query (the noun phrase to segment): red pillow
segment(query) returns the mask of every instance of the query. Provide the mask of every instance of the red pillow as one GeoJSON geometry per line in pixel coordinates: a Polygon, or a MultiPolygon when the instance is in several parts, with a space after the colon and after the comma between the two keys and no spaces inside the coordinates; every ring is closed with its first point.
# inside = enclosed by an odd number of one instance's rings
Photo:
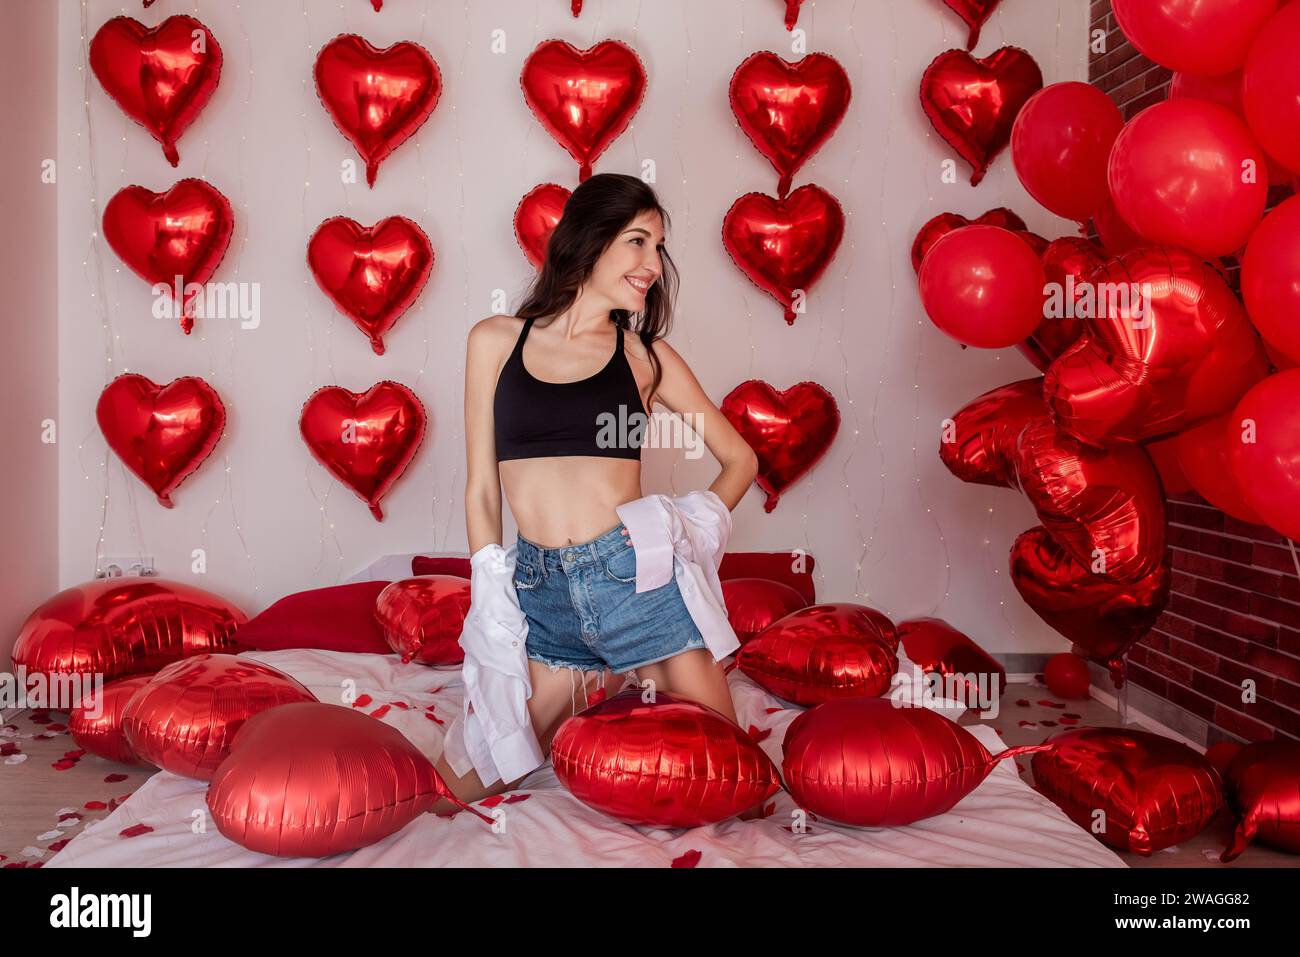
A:
{"type": "Polygon", "coordinates": [[[234,639],[242,648],[253,650],[277,650],[303,648],[366,653],[393,654],[374,615],[377,597],[390,581],[370,581],[315,589],[289,595],[279,600],[251,619],[236,631],[234,639]]]}
{"type": "Polygon", "coordinates": [[[416,576],[438,574],[455,576],[467,579],[471,579],[471,565],[469,557],[443,556],[416,556],[412,561],[412,575],[416,576]]]}
{"type": "Polygon", "coordinates": [[[797,558],[787,551],[777,552],[749,552],[725,553],[718,570],[720,582],[737,578],[761,578],[778,581],[794,588],[809,605],[816,603],[815,588],[812,573],[815,568],[815,559],[807,553],[797,559],[805,570],[799,571],[792,570],[797,558]]]}

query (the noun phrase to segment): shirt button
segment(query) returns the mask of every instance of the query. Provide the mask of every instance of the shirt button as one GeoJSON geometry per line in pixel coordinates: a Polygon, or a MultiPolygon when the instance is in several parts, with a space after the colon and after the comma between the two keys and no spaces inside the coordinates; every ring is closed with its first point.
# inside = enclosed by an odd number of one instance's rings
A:
{"type": "Polygon", "coordinates": [[[512,646],[516,647],[518,646],[518,642],[519,641],[516,640],[512,641],[512,646]]]}

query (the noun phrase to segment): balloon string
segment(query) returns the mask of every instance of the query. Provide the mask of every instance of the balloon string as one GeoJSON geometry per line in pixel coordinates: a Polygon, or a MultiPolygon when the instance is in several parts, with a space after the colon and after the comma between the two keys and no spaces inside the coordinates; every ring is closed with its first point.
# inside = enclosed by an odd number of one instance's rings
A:
{"type": "Polygon", "coordinates": [[[1025,745],[1009,748],[991,757],[994,763],[999,762],[1008,757],[1016,757],[1025,754],[1045,751],[1050,750],[1056,747],[1056,742],[1045,742],[1037,745],[1025,745]]]}
{"type": "Polygon", "coordinates": [[[457,798],[439,777],[439,789],[441,795],[458,807],[468,811],[491,825],[495,823],[493,819],[474,807],[464,802],[457,798]]]}

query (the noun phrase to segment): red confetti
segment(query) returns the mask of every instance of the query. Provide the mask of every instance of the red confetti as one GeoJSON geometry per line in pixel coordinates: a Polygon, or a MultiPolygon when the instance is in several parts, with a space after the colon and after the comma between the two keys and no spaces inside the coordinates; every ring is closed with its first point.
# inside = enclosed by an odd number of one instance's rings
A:
{"type": "Polygon", "coordinates": [[[121,773],[112,773],[105,776],[104,781],[108,783],[114,783],[127,780],[128,775],[121,773]]]}
{"type": "Polygon", "coordinates": [[[385,704],[369,713],[369,715],[378,719],[382,718],[389,712],[391,705],[385,704]]]}
{"type": "Polygon", "coordinates": [[[1077,720],[1081,718],[1080,714],[1068,712],[1063,712],[1062,717],[1075,719],[1077,720]]]}
{"type": "Polygon", "coordinates": [[[7,742],[0,745],[0,757],[21,753],[20,747],[16,743],[7,742]]]}
{"type": "Polygon", "coordinates": [[[495,807],[502,803],[505,799],[504,795],[500,794],[496,794],[484,799],[478,803],[482,806],[490,809],[495,807]]]}
{"type": "Polygon", "coordinates": [[[440,725],[446,723],[440,719],[435,715],[426,711],[424,715],[427,719],[431,720],[440,725]]]}
{"type": "Polygon", "coordinates": [[[775,713],[785,710],[785,709],[778,707],[769,707],[765,709],[765,713],[769,715],[775,713]]]}
{"type": "Polygon", "coordinates": [[[120,836],[125,837],[133,837],[142,835],[153,831],[153,828],[145,824],[141,823],[124,829],[120,832],[120,836]]]}
{"type": "Polygon", "coordinates": [[[1051,708],[1062,709],[1067,706],[1063,703],[1054,701],[1047,699],[1042,699],[1037,702],[1042,706],[1051,708]]]}
{"type": "Polygon", "coordinates": [[[1074,725],[1078,724],[1078,718],[1070,718],[1063,716],[1060,719],[1060,724],[1065,725],[1074,725]]]}
{"type": "Polygon", "coordinates": [[[76,766],[77,762],[75,760],[61,759],[52,763],[50,766],[59,771],[67,770],[76,766]]]}
{"type": "Polygon", "coordinates": [[[1057,726],[1057,722],[1050,720],[1044,720],[1040,722],[1044,726],[1049,727],[1053,727],[1057,726]]]}
{"type": "Polygon", "coordinates": [[[700,850],[692,849],[672,861],[671,867],[676,868],[692,868],[696,867],[702,856],[700,850]]]}
{"type": "Polygon", "coordinates": [[[100,801],[88,801],[82,806],[88,810],[101,810],[107,808],[107,803],[100,801]]]}
{"type": "Polygon", "coordinates": [[[513,793],[507,797],[504,803],[510,804],[511,803],[517,803],[528,799],[532,795],[529,793],[513,793]]]}
{"type": "Polygon", "coordinates": [[[747,735],[756,743],[761,742],[771,735],[771,728],[765,729],[760,729],[752,724],[747,727],[747,735]]]}
{"type": "Polygon", "coordinates": [[[63,757],[75,760],[83,757],[87,752],[83,749],[75,750],[65,752],[63,757]]]}
{"type": "Polygon", "coordinates": [[[412,707],[410,704],[402,701],[396,701],[392,703],[392,706],[404,710],[408,710],[412,707]]]}
{"type": "Polygon", "coordinates": [[[361,708],[369,706],[373,700],[368,694],[363,694],[353,702],[352,706],[356,708],[361,708]]]}
{"type": "Polygon", "coordinates": [[[56,852],[63,849],[71,840],[71,838],[64,838],[49,845],[48,849],[51,851],[56,852]]]}

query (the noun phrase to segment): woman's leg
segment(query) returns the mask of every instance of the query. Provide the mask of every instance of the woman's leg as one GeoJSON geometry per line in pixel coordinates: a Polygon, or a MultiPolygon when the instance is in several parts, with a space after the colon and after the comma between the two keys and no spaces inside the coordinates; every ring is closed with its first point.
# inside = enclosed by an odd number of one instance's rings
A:
{"type": "MultiPolygon", "coordinates": [[[[586,706],[586,700],[601,684],[602,671],[582,672],[575,669],[559,668],[553,671],[547,665],[529,658],[529,666],[532,694],[528,701],[529,715],[543,754],[549,756],[552,740],[562,721],[586,706]]],[[[473,767],[463,777],[455,774],[447,763],[444,755],[440,755],[434,767],[453,794],[464,803],[472,803],[514,788],[527,774],[510,782],[498,781],[486,788],[473,767]]],[[[453,813],[460,809],[446,798],[440,798],[433,807],[432,813],[444,815],[453,813]]]]}

